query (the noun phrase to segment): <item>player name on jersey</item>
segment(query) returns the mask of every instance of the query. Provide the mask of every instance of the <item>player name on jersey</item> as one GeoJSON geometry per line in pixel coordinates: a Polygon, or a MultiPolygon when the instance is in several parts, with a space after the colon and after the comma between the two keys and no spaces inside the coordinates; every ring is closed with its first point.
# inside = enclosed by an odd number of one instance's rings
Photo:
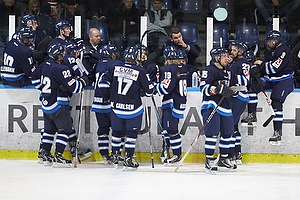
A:
{"type": "Polygon", "coordinates": [[[138,77],[139,73],[139,71],[129,68],[128,68],[121,66],[116,66],[114,72],[114,76],[118,77],[122,77],[128,79],[130,79],[136,81],[138,77]]]}

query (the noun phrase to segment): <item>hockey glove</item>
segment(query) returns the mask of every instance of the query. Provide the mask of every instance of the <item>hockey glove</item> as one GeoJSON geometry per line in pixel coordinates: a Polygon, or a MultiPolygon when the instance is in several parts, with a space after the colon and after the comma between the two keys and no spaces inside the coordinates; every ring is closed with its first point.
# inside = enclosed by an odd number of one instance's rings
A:
{"type": "Polygon", "coordinates": [[[255,77],[260,77],[261,73],[261,67],[258,65],[253,65],[250,70],[250,76],[254,78],[255,77]]]}
{"type": "Polygon", "coordinates": [[[79,78],[78,77],[78,81],[80,81],[83,85],[83,87],[85,87],[89,84],[89,80],[88,76],[83,76],[79,78]]]}
{"type": "Polygon", "coordinates": [[[226,98],[232,95],[234,92],[231,88],[230,90],[230,87],[223,84],[219,84],[218,86],[217,84],[216,90],[216,94],[224,95],[225,97],[226,98]]]}

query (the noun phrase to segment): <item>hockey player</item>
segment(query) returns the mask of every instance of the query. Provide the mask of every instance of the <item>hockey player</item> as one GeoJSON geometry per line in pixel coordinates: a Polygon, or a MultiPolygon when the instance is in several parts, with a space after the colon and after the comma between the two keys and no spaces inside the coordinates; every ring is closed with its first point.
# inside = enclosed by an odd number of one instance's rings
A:
{"type": "Polygon", "coordinates": [[[187,87],[197,87],[199,86],[200,74],[200,73],[197,67],[188,63],[188,59],[186,51],[181,49],[179,49],[177,50],[178,54],[178,58],[181,62],[182,64],[186,65],[188,70],[187,79],[187,87]]]}
{"type": "MultiPolygon", "coordinates": [[[[231,81],[230,85],[241,86],[247,86],[250,80],[250,76],[249,72],[251,64],[244,57],[247,50],[246,44],[239,40],[235,40],[230,44],[229,48],[231,57],[233,61],[230,65],[231,77],[231,81]]],[[[241,135],[239,131],[238,125],[241,115],[244,111],[249,100],[249,94],[245,91],[240,91],[232,97],[232,110],[234,125],[234,131],[233,144],[235,147],[233,153],[232,151],[233,157],[237,164],[241,164],[241,135]]]]}
{"type": "Polygon", "coordinates": [[[226,68],[231,60],[226,49],[221,47],[211,49],[210,54],[212,59],[210,65],[206,66],[202,71],[200,87],[203,97],[201,108],[201,113],[203,117],[203,122],[206,122],[208,118],[219,103],[220,104],[210,121],[206,126],[204,130],[204,133],[206,137],[205,142],[205,147],[206,161],[205,166],[206,172],[214,173],[218,170],[213,157],[215,151],[215,147],[219,133],[220,133],[220,139],[219,143],[220,155],[218,166],[233,169],[234,165],[230,162],[229,157],[230,139],[234,133],[233,119],[231,107],[231,98],[229,98],[233,92],[229,87],[230,79],[230,73],[226,68]],[[225,97],[221,103],[220,101],[223,96],[225,97]]]}
{"type": "Polygon", "coordinates": [[[135,47],[138,53],[137,60],[137,64],[145,68],[149,76],[151,82],[158,83],[159,81],[159,68],[157,64],[153,62],[149,61],[151,62],[146,61],[148,60],[148,48],[145,46],[140,44],[136,44],[135,47]],[[142,53],[142,54],[140,53],[141,51],[142,53]]]}
{"type": "Polygon", "coordinates": [[[72,162],[64,158],[62,155],[68,141],[69,135],[73,133],[72,126],[72,118],[71,120],[69,105],[65,105],[60,102],[58,98],[58,95],[61,90],[65,90],[72,93],[80,93],[86,84],[87,79],[83,76],[82,78],[73,77],[70,68],[60,63],[62,63],[65,53],[65,49],[63,45],[59,44],[51,45],[48,50],[49,61],[44,62],[39,66],[41,73],[41,94],[40,98],[42,103],[42,110],[44,114],[44,127],[45,131],[42,137],[43,157],[46,165],[53,162],[57,165],[61,164],[70,166],[72,162]],[[50,152],[54,138],[56,131],[57,133],[56,140],[55,155],[53,156],[50,152]]]}
{"type": "Polygon", "coordinates": [[[100,55],[102,59],[97,63],[96,68],[96,80],[94,97],[91,111],[95,113],[97,121],[98,127],[97,133],[98,137],[98,145],[99,151],[102,157],[105,164],[111,164],[112,159],[109,153],[109,133],[111,125],[111,105],[109,98],[105,99],[105,95],[102,94],[109,93],[109,88],[104,88],[100,89],[101,87],[101,83],[100,81],[102,77],[110,68],[114,68],[116,66],[122,66],[123,64],[121,61],[117,60],[118,51],[116,47],[112,45],[104,45],[100,51],[100,55]]]}
{"type": "Polygon", "coordinates": [[[34,37],[34,31],[30,28],[22,28],[19,32],[19,39],[15,39],[10,41],[7,45],[4,50],[3,57],[3,62],[1,68],[1,73],[2,83],[5,85],[9,85],[15,87],[23,87],[31,85],[31,72],[35,69],[33,58],[33,54],[32,50],[28,46],[32,41],[34,37]]]}
{"type": "Polygon", "coordinates": [[[142,113],[145,111],[141,102],[140,92],[141,88],[145,93],[146,96],[152,96],[154,85],[150,81],[145,69],[137,65],[136,66],[137,52],[134,47],[127,47],[124,52],[124,57],[125,63],[122,65],[117,65],[109,69],[107,73],[105,73],[99,85],[103,88],[109,87],[110,91],[110,97],[105,98],[110,99],[112,111],[111,114],[112,140],[113,164],[118,165],[119,151],[122,137],[126,135],[125,150],[125,155],[124,166],[136,168],[140,165],[133,158],[138,131],[140,131],[142,120],[142,113]]]}
{"type": "MultiPolygon", "coordinates": [[[[281,143],[282,130],[283,114],[283,105],[288,95],[292,92],[294,87],[292,78],[294,70],[293,67],[293,58],[292,54],[290,50],[282,41],[282,37],[279,31],[271,30],[266,36],[266,41],[265,41],[267,50],[265,56],[265,60],[256,60],[253,65],[251,69],[251,76],[256,77],[260,77],[260,79],[254,79],[253,83],[251,83],[251,88],[255,93],[259,93],[261,90],[260,84],[263,86],[264,90],[272,89],[271,96],[271,105],[275,112],[275,116],[273,120],[273,124],[274,132],[273,136],[269,139],[270,145],[280,145],[281,143]],[[259,82],[255,81],[258,80],[259,82]]],[[[252,122],[256,117],[256,110],[257,104],[252,104],[254,105],[248,108],[248,115],[246,119],[248,122],[252,122]]]]}
{"type": "Polygon", "coordinates": [[[180,62],[178,58],[178,54],[176,49],[172,46],[167,46],[164,51],[163,54],[165,62],[165,67],[162,72],[161,81],[157,85],[157,91],[159,95],[163,95],[162,104],[162,121],[163,131],[164,137],[163,152],[161,156],[165,155],[163,162],[167,164],[171,163],[175,163],[181,160],[181,155],[182,151],[181,146],[181,137],[178,131],[178,127],[179,119],[183,118],[183,114],[186,107],[187,83],[186,79],[187,77],[187,67],[180,62]],[[170,158],[166,157],[168,156],[168,150],[171,145],[171,147],[174,155],[170,158]],[[165,154],[164,151],[167,151],[165,154]]]}
{"type": "Polygon", "coordinates": [[[70,39],[70,34],[72,31],[72,26],[68,21],[64,20],[59,20],[61,21],[57,21],[55,25],[55,30],[57,37],[52,39],[49,43],[48,46],[49,47],[55,44],[59,43],[65,46],[67,45],[71,38],[70,39]]]}

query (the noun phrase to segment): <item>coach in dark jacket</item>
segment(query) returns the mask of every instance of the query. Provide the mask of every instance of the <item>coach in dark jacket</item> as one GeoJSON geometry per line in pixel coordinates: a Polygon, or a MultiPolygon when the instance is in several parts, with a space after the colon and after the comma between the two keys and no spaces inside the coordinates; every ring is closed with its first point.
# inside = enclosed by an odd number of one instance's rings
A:
{"type": "Polygon", "coordinates": [[[196,59],[199,55],[201,51],[200,47],[196,44],[189,41],[183,38],[180,29],[177,27],[172,27],[169,34],[170,38],[165,44],[165,48],[167,46],[174,46],[179,49],[186,51],[187,56],[188,60],[188,64],[195,66],[196,64],[196,59]]]}

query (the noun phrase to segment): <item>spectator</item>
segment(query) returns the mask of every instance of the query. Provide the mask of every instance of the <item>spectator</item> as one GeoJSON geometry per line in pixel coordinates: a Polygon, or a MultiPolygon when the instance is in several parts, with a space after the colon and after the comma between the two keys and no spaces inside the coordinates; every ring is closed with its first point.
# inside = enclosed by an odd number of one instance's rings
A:
{"type": "Polygon", "coordinates": [[[80,4],[80,0],[58,0],[59,4],[60,4],[61,12],[59,16],[60,19],[63,19],[69,21],[73,26],[74,24],[74,17],[75,15],[79,15],[85,18],[84,10],[84,6],[80,4]]]}
{"type": "Polygon", "coordinates": [[[153,62],[157,62],[158,58],[162,55],[163,47],[164,43],[169,39],[167,33],[169,32],[168,29],[171,25],[172,23],[172,19],[173,15],[172,15],[171,11],[164,9],[163,1],[161,0],[152,0],[152,4],[150,9],[146,11],[145,16],[148,16],[147,29],[150,31],[148,35],[148,43],[149,51],[150,53],[154,52],[156,53],[156,57],[153,62]]]}
{"type": "Polygon", "coordinates": [[[122,52],[129,46],[133,46],[139,43],[139,29],[140,15],[141,15],[139,11],[135,6],[133,2],[133,0],[122,0],[121,6],[115,10],[113,18],[114,26],[114,32],[113,43],[115,43],[116,47],[122,52]]]}
{"type": "Polygon", "coordinates": [[[37,18],[39,22],[39,26],[36,31],[36,45],[37,43],[36,49],[45,52],[47,51],[48,43],[51,39],[55,37],[54,27],[56,22],[56,21],[51,15],[51,10],[50,5],[46,2],[42,2],[41,5],[39,15],[38,13],[37,18]]]}
{"type": "Polygon", "coordinates": [[[191,42],[186,39],[183,38],[180,29],[177,27],[172,27],[170,31],[170,40],[168,40],[165,44],[165,46],[174,46],[178,49],[183,50],[186,52],[187,56],[187,60],[188,60],[187,64],[194,66],[196,65],[196,59],[199,55],[201,51],[200,47],[198,45],[191,42]]]}
{"type": "Polygon", "coordinates": [[[259,12],[267,23],[272,23],[272,17],[273,15],[277,15],[281,18],[281,22],[287,22],[295,10],[299,7],[300,3],[300,0],[255,0],[255,4],[258,9],[259,12]]]}
{"type": "Polygon", "coordinates": [[[38,0],[29,0],[28,3],[27,7],[28,11],[29,14],[38,15],[40,12],[40,1],[38,0]]]}
{"type": "MultiPolygon", "coordinates": [[[[109,18],[110,11],[113,5],[112,6],[112,1],[102,1],[88,0],[87,4],[87,8],[89,12],[88,11],[87,18],[92,19],[100,20],[105,21],[109,18]]],[[[118,2],[120,2],[119,0],[118,2]]]]}

